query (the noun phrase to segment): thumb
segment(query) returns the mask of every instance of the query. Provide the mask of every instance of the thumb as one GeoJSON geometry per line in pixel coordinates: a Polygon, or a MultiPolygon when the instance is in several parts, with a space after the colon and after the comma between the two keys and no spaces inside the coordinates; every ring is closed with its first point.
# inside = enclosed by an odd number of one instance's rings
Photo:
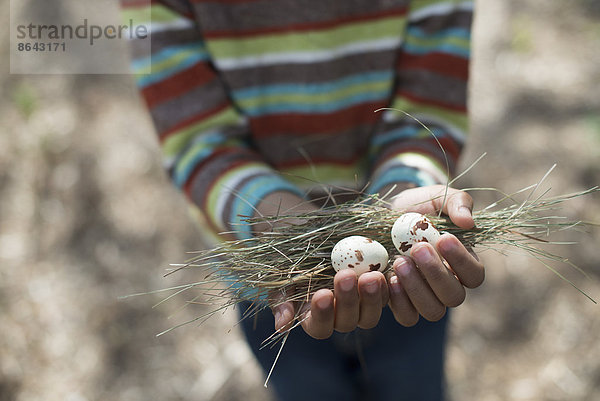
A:
{"type": "Polygon", "coordinates": [[[471,196],[465,192],[457,190],[451,191],[443,211],[448,215],[454,224],[464,229],[474,228],[475,224],[472,214],[473,204],[473,200],[471,196]]]}
{"type": "Polygon", "coordinates": [[[269,302],[275,321],[275,330],[279,332],[284,332],[291,327],[295,317],[295,311],[293,301],[287,301],[288,294],[283,291],[277,291],[269,296],[269,302]]]}

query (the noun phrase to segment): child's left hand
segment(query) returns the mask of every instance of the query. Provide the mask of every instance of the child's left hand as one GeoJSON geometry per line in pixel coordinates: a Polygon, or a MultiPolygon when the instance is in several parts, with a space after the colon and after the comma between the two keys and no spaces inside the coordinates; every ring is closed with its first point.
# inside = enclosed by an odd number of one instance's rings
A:
{"type": "MultiPolygon", "coordinates": [[[[411,257],[398,257],[393,264],[394,274],[390,274],[388,278],[390,296],[389,305],[397,321],[404,326],[412,326],[418,321],[419,315],[430,321],[440,320],[445,314],[446,308],[459,306],[464,301],[466,294],[465,288],[475,288],[482,284],[484,279],[484,266],[470,249],[465,248],[456,237],[450,234],[443,234],[435,246],[424,242],[411,247],[411,257]]],[[[415,188],[404,191],[394,198],[392,209],[412,211],[424,214],[436,214],[443,207],[442,212],[449,216],[453,223],[464,229],[472,228],[474,224],[472,213],[473,199],[465,192],[449,188],[444,202],[445,186],[434,186],[415,188]]]]}

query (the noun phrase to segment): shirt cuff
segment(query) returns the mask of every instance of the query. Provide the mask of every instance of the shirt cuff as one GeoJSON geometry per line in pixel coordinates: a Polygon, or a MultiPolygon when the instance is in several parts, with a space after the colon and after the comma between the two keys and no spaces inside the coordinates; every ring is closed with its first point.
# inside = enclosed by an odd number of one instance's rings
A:
{"type": "Polygon", "coordinates": [[[375,194],[379,192],[386,186],[401,183],[411,183],[419,187],[446,183],[448,179],[448,174],[445,170],[445,166],[440,165],[437,160],[422,154],[416,153],[401,153],[388,159],[376,168],[371,177],[371,182],[367,190],[367,194],[375,194]]]}
{"type": "Polygon", "coordinates": [[[255,215],[258,204],[267,196],[275,192],[289,192],[304,198],[304,194],[295,186],[276,173],[257,176],[238,189],[237,193],[231,195],[234,197],[231,204],[231,209],[229,217],[229,222],[234,234],[237,239],[247,239],[252,237],[250,225],[247,220],[255,215]]]}

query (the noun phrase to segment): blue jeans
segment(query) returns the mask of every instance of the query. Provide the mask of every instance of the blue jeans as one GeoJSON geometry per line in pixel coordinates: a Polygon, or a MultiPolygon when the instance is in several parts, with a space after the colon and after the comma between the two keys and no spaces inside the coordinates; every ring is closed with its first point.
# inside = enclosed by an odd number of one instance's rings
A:
{"type": "MultiPolygon", "coordinates": [[[[293,329],[288,339],[269,382],[280,401],[381,400],[439,401],[443,399],[443,373],[444,351],[447,323],[447,317],[436,323],[427,322],[422,318],[415,327],[405,328],[396,323],[390,310],[386,306],[378,326],[369,330],[357,329],[350,333],[335,333],[328,340],[314,340],[300,328],[293,329]]],[[[257,319],[247,318],[242,321],[242,327],[251,348],[265,371],[269,371],[279,348],[279,343],[272,348],[259,349],[262,341],[274,332],[274,319],[269,310],[258,313],[257,319]]]]}

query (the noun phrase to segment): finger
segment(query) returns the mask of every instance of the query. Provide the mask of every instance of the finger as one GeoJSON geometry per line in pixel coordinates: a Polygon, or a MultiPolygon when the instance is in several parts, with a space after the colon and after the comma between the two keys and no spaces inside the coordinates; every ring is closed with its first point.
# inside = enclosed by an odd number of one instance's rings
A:
{"type": "Polygon", "coordinates": [[[432,195],[432,202],[434,211],[442,210],[442,212],[449,216],[452,221],[458,226],[465,229],[473,228],[474,222],[472,215],[473,199],[469,194],[463,191],[454,188],[446,187],[442,185],[437,186],[429,187],[432,195]]]}
{"type": "Polygon", "coordinates": [[[441,303],[425,280],[417,269],[412,259],[405,257],[398,257],[394,263],[394,271],[415,309],[426,319],[430,321],[439,321],[445,314],[446,310],[445,306],[441,303]]]}
{"type": "Polygon", "coordinates": [[[360,309],[358,326],[364,329],[372,328],[376,326],[381,316],[384,296],[382,288],[387,286],[385,284],[385,279],[382,273],[378,272],[369,272],[361,275],[358,280],[358,286],[360,298],[360,309]]]}
{"type": "Polygon", "coordinates": [[[310,309],[307,313],[307,317],[303,320],[301,325],[307,334],[316,339],[324,339],[330,337],[333,332],[334,324],[334,298],[332,290],[322,289],[313,294],[310,305],[310,309]]]}
{"type": "Polygon", "coordinates": [[[359,316],[359,296],[357,282],[357,274],[351,269],[345,269],[340,271],[335,275],[334,280],[335,310],[335,319],[334,326],[335,330],[342,332],[348,332],[354,330],[358,324],[359,316]]]}
{"type": "Polygon", "coordinates": [[[395,196],[392,205],[392,209],[397,210],[404,210],[416,212],[424,214],[433,214],[440,210],[450,216],[451,220],[458,226],[465,229],[472,228],[474,225],[472,214],[473,201],[470,195],[463,191],[441,185],[434,185],[432,186],[416,188],[406,190],[395,196]]]}
{"type": "Polygon", "coordinates": [[[455,307],[461,304],[464,300],[466,295],[464,287],[451,270],[446,267],[431,244],[425,243],[418,243],[411,249],[411,256],[436,296],[443,305],[450,307],[455,307]]]}
{"type": "Polygon", "coordinates": [[[293,302],[285,300],[290,296],[290,292],[279,291],[269,295],[269,306],[270,304],[275,321],[275,330],[279,332],[283,332],[290,328],[294,320],[295,316],[294,306],[293,302]]]}
{"type": "Polygon", "coordinates": [[[390,295],[386,277],[382,274],[380,279],[381,281],[381,302],[382,308],[386,306],[389,301],[390,295]]]}
{"type": "MultiPolygon", "coordinates": [[[[472,216],[473,200],[471,196],[466,192],[450,188],[449,187],[447,199],[444,205],[443,212],[447,214],[454,223],[459,227],[466,229],[473,228],[475,224],[472,216]]],[[[443,201],[442,197],[441,201],[443,201]]]]}
{"type": "Polygon", "coordinates": [[[389,299],[389,306],[397,322],[406,327],[414,326],[418,321],[419,317],[419,313],[412,304],[407,294],[397,276],[391,275],[388,281],[389,291],[390,294],[389,299]]]}
{"type": "Polygon", "coordinates": [[[482,284],[485,278],[485,272],[483,264],[467,249],[460,242],[456,237],[450,234],[443,234],[437,242],[437,247],[443,258],[447,261],[458,278],[463,285],[468,288],[476,288],[482,284]]]}

